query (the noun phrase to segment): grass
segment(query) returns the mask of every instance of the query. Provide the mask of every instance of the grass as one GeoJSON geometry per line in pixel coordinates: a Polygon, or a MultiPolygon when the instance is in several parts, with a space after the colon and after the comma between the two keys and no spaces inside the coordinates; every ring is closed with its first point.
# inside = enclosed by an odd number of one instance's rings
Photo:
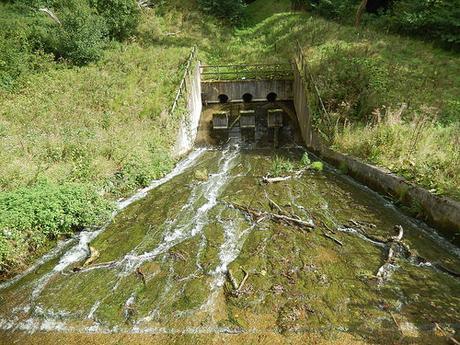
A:
{"type": "MultiPolygon", "coordinates": [[[[73,183],[77,191],[80,185],[87,186],[95,198],[100,194],[109,200],[130,194],[136,189],[149,184],[152,179],[159,178],[170,170],[177,158],[172,152],[181,115],[168,116],[168,112],[181,77],[184,62],[190,51],[190,46],[168,46],[157,42],[151,31],[155,16],[154,11],[147,11],[144,15],[138,40],[133,39],[125,43],[112,43],[101,61],[80,68],[49,61],[46,70],[31,71],[21,79],[18,87],[12,90],[0,89],[0,157],[2,164],[0,171],[0,195],[6,196],[20,189],[23,207],[38,185],[47,184],[47,188],[40,194],[44,200],[48,200],[45,190],[51,195],[54,189],[66,183],[73,183]]],[[[20,267],[21,260],[28,260],[26,253],[30,250],[37,251],[49,239],[56,238],[37,226],[31,228],[32,235],[18,225],[1,223],[1,251],[7,253],[0,258],[0,271],[12,267],[11,262],[20,267]],[[9,240],[6,234],[11,231],[22,234],[21,241],[9,240]]],[[[89,224],[81,220],[65,234],[89,224]]],[[[7,207],[1,212],[11,215],[14,209],[7,207]]],[[[51,219],[61,211],[49,209],[51,219]]]]}

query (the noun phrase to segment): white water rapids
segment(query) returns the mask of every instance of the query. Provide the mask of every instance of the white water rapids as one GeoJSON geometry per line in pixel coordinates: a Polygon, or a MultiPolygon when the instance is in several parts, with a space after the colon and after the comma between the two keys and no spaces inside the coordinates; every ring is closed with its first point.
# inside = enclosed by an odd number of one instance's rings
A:
{"type": "MultiPolygon", "coordinates": [[[[75,238],[61,243],[52,251],[40,259],[31,268],[15,278],[0,285],[0,290],[5,289],[16,283],[34,271],[40,266],[54,258],[61,256],[57,264],[46,274],[32,282],[32,291],[27,303],[22,305],[12,312],[10,317],[0,319],[0,328],[6,330],[20,330],[32,332],[37,331],[108,332],[114,329],[101,326],[98,322],[96,315],[102,303],[111,298],[111,294],[118,289],[122,281],[143,264],[155,260],[158,256],[168,252],[173,247],[196,236],[204,236],[203,229],[209,222],[209,212],[217,205],[219,196],[230,179],[230,171],[234,167],[239,156],[239,146],[232,145],[221,151],[217,164],[217,171],[209,176],[207,180],[194,186],[187,201],[183,205],[177,218],[172,220],[166,219],[164,223],[163,239],[150,250],[140,253],[136,252],[136,248],[116,261],[106,265],[84,268],[80,273],[96,269],[113,269],[118,272],[110,293],[103,298],[96,301],[86,313],[86,319],[94,321],[91,327],[77,328],[65,322],[67,312],[57,313],[52,310],[46,310],[36,302],[53,277],[64,273],[66,269],[88,257],[89,244],[108,228],[109,224],[95,231],[83,231],[75,238]],[[29,317],[23,319],[24,313],[29,313],[29,317]]],[[[210,274],[212,279],[208,301],[199,309],[206,310],[212,314],[215,298],[223,285],[228,265],[237,258],[245,238],[253,226],[239,233],[233,220],[224,220],[222,224],[224,235],[224,241],[220,247],[218,256],[220,263],[210,274]]],[[[161,179],[157,180],[128,199],[119,202],[113,216],[131,204],[145,197],[147,193],[161,185],[166,183],[193,166],[206,150],[199,149],[192,152],[188,157],[178,164],[172,172],[161,179]]],[[[132,328],[132,332],[143,332],[142,324],[149,322],[154,316],[158,315],[158,311],[155,307],[148,316],[136,321],[132,328]]],[[[136,299],[136,294],[132,293],[125,303],[125,314],[136,299]]],[[[192,278],[193,274],[183,280],[192,278]]],[[[164,294],[169,290],[167,285],[164,294]]],[[[198,260],[197,268],[201,267],[198,260]]]]}

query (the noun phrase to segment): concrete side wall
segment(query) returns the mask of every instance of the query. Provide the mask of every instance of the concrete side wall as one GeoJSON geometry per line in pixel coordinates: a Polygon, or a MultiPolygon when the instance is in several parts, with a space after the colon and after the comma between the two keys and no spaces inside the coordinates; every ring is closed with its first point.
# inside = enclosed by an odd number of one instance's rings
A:
{"type": "Polygon", "coordinates": [[[311,146],[312,138],[312,132],[311,119],[307,103],[307,90],[305,86],[306,84],[303,79],[302,76],[296,68],[294,72],[293,95],[293,100],[298,120],[301,133],[303,140],[307,147],[311,146]]]}
{"type": "Polygon", "coordinates": [[[403,178],[393,174],[385,169],[370,165],[348,155],[333,151],[326,146],[312,128],[311,119],[308,108],[307,101],[309,94],[302,75],[296,68],[293,92],[294,98],[294,103],[302,136],[307,148],[319,155],[324,160],[344,170],[352,177],[376,191],[391,196],[405,205],[410,207],[415,205],[419,207],[425,221],[438,229],[453,243],[460,246],[460,203],[449,198],[437,196],[422,188],[410,183],[403,178]]]}
{"type": "Polygon", "coordinates": [[[435,195],[425,189],[410,183],[403,178],[393,174],[389,171],[360,161],[355,158],[329,149],[321,145],[316,139],[309,148],[317,153],[320,157],[345,171],[351,176],[373,189],[385,195],[389,195],[409,207],[416,205],[420,208],[423,218],[426,222],[440,230],[444,235],[448,239],[455,244],[460,246],[460,203],[449,198],[435,195]]]}
{"type": "Polygon", "coordinates": [[[221,81],[203,82],[202,86],[203,102],[210,103],[218,103],[219,99],[218,96],[224,94],[229,97],[229,102],[242,102],[242,96],[247,93],[251,94],[253,97],[253,101],[267,101],[267,95],[273,92],[277,94],[277,100],[281,101],[292,100],[293,98],[293,80],[239,80],[237,81],[221,81]]]}
{"type": "Polygon", "coordinates": [[[190,151],[193,146],[197,135],[200,118],[202,110],[201,89],[201,81],[200,64],[197,63],[192,72],[186,79],[186,95],[185,95],[187,102],[187,113],[180,125],[178,136],[174,151],[175,156],[180,156],[190,151]]]}

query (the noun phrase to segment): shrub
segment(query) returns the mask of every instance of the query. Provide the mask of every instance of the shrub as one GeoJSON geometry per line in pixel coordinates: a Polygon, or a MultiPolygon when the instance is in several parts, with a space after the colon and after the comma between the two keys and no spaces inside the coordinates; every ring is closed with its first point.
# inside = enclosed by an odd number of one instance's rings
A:
{"type": "Polygon", "coordinates": [[[276,156],[275,155],[272,165],[270,173],[271,176],[280,176],[291,173],[295,170],[295,165],[289,160],[282,157],[276,156]]]}
{"type": "Polygon", "coordinates": [[[139,23],[140,19],[140,11],[137,3],[133,0],[91,0],[91,5],[97,9],[98,14],[104,18],[107,24],[109,36],[118,40],[122,40],[134,34],[139,23]]]}
{"type": "Polygon", "coordinates": [[[301,161],[300,159],[300,164],[303,166],[309,166],[311,163],[310,159],[308,155],[309,154],[305,152],[302,156],[301,161]]]}
{"type": "Polygon", "coordinates": [[[460,0],[401,0],[394,2],[393,8],[388,17],[388,23],[391,28],[400,32],[440,41],[450,46],[460,47],[460,0]]]}
{"type": "Polygon", "coordinates": [[[229,22],[236,23],[240,21],[243,16],[244,2],[241,0],[198,0],[201,7],[204,11],[216,17],[228,20],[229,22]]]}
{"type": "Polygon", "coordinates": [[[9,192],[0,193],[0,271],[4,271],[11,264],[20,262],[26,256],[29,251],[41,246],[46,239],[55,239],[61,235],[67,234],[88,227],[101,224],[109,218],[112,209],[111,204],[98,194],[91,187],[81,184],[74,184],[54,185],[46,183],[42,183],[31,187],[25,187],[9,192]]]}
{"type": "Polygon", "coordinates": [[[311,169],[317,171],[322,171],[324,167],[323,163],[320,161],[316,161],[312,163],[309,167],[311,169]]]}
{"type": "Polygon", "coordinates": [[[105,44],[105,38],[107,34],[106,22],[85,2],[72,1],[67,6],[62,8],[59,12],[59,16],[62,26],[58,25],[54,25],[52,30],[46,32],[46,36],[42,38],[46,48],[52,51],[56,57],[66,59],[77,65],[83,65],[98,60],[102,55],[105,44]]]}

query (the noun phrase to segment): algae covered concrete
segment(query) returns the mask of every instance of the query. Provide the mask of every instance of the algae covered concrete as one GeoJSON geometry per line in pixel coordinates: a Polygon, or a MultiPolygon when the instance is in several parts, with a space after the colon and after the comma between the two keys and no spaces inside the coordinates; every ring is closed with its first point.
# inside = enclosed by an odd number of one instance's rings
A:
{"type": "Polygon", "coordinates": [[[404,242],[420,256],[453,270],[460,268],[459,251],[428,228],[402,215],[389,203],[333,170],[315,171],[306,170],[302,176],[277,184],[264,184],[260,181],[272,168],[274,161],[282,159],[298,167],[305,152],[301,149],[265,149],[247,150],[243,147],[230,145],[219,149],[208,149],[197,158],[192,166],[153,190],[143,199],[132,204],[90,243],[100,254],[91,265],[84,266],[85,256],[60,270],[56,269],[71,249],[64,247],[62,253],[11,285],[4,286],[0,291],[0,339],[5,344],[87,344],[198,343],[240,343],[395,344],[445,344],[450,336],[458,337],[460,314],[460,280],[425,264],[414,263],[405,257],[397,257],[386,280],[379,282],[374,276],[385,260],[385,249],[355,234],[346,225],[353,221],[372,225],[365,230],[375,238],[386,239],[394,235],[394,226],[398,224],[404,227],[404,242]],[[316,224],[314,229],[309,230],[267,219],[254,219],[234,206],[243,205],[265,212],[273,211],[268,199],[274,200],[283,210],[316,224]],[[229,269],[236,282],[241,283],[247,271],[248,279],[237,294],[228,278],[229,269]],[[339,245],[322,234],[328,231],[344,245],[339,245]]]}

